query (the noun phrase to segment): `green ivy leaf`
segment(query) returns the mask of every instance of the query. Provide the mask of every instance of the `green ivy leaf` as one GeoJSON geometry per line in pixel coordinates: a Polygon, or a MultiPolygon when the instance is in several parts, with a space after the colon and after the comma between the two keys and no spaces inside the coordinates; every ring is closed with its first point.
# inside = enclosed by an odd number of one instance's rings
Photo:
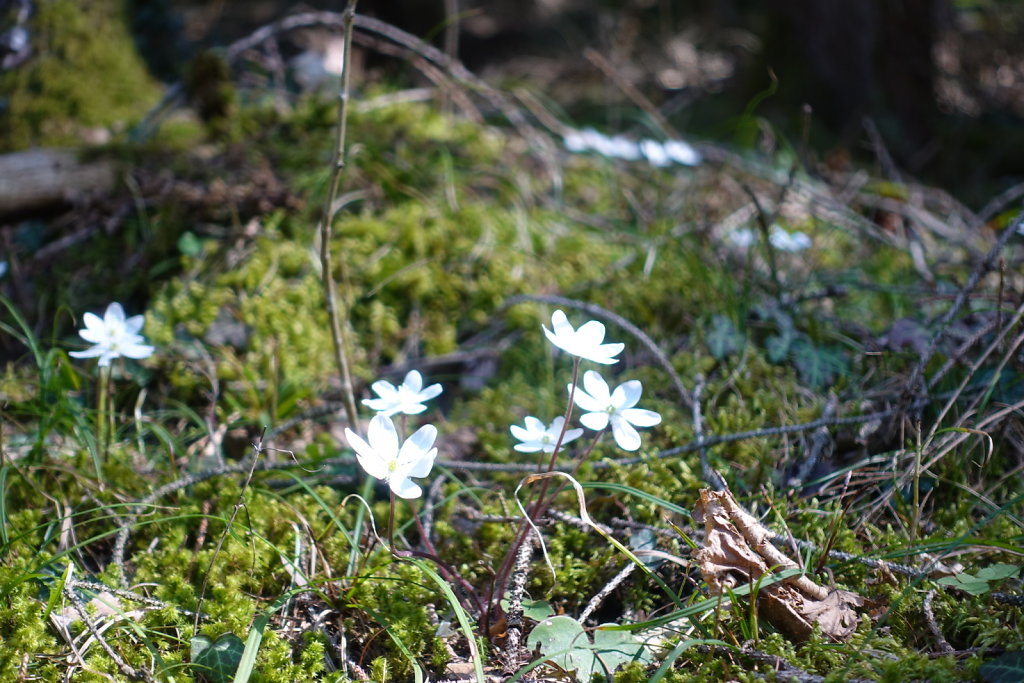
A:
{"type": "Polygon", "coordinates": [[[574,618],[562,615],[543,620],[533,630],[527,640],[528,648],[539,650],[553,664],[566,671],[574,671],[578,681],[590,681],[595,674],[610,674],[623,665],[635,660],[649,665],[653,660],[650,650],[627,630],[612,629],[616,624],[603,624],[595,630],[593,644],[582,627],[574,618]]]}
{"type": "Polygon", "coordinates": [[[977,578],[967,573],[963,573],[952,577],[944,577],[938,580],[938,584],[950,586],[969,593],[972,595],[981,595],[989,591],[989,587],[988,582],[977,578]]]}
{"type": "Polygon", "coordinates": [[[705,341],[712,356],[717,360],[721,360],[737,352],[743,343],[743,337],[729,317],[720,314],[712,317],[710,325],[705,335],[705,341]]]}
{"type": "Polygon", "coordinates": [[[773,363],[779,363],[787,357],[792,341],[792,337],[786,333],[781,335],[772,335],[765,340],[765,347],[768,360],[773,363]]]}
{"type": "Polygon", "coordinates": [[[1008,652],[993,660],[984,663],[980,668],[979,672],[983,680],[987,683],[1018,683],[1024,679],[1024,651],[1008,652]]]}
{"type": "Polygon", "coordinates": [[[1000,563],[978,570],[975,575],[977,579],[985,581],[999,581],[1017,576],[1020,570],[1018,566],[1002,563],[1000,563]]]}
{"type": "Polygon", "coordinates": [[[225,633],[212,642],[206,636],[195,636],[191,642],[191,654],[192,668],[211,683],[230,683],[237,669],[244,650],[244,643],[238,636],[232,633],[225,633]]]}
{"type": "Polygon", "coordinates": [[[794,363],[802,379],[808,384],[816,388],[823,388],[833,384],[836,374],[847,371],[846,361],[841,351],[835,348],[819,347],[805,339],[800,339],[793,345],[794,363]]]}

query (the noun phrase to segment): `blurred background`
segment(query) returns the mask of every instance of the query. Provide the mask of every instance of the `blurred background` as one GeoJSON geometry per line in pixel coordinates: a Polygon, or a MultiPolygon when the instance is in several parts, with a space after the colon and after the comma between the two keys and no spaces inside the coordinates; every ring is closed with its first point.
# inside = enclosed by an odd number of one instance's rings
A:
{"type": "MultiPolygon", "coordinates": [[[[772,151],[782,146],[801,147],[814,160],[834,168],[854,162],[883,164],[923,181],[940,185],[974,208],[1024,178],[1024,47],[1019,39],[1024,4],[1015,0],[767,0],[363,0],[356,8],[455,55],[490,84],[505,89],[528,88],[566,123],[617,132],[649,127],[649,117],[608,77],[608,67],[657,107],[675,129],[695,138],[772,151]]],[[[294,13],[315,10],[342,11],[344,1],[295,3],[281,0],[0,0],[0,152],[76,140],[105,142],[153,106],[165,84],[188,80],[204,50],[225,46],[268,23],[294,13]]],[[[279,45],[291,87],[316,87],[319,72],[330,74],[335,36],[325,29],[290,33],[279,45]]],[[[381,81],[413,87],[424,77],[406,62],[369,50],[357,57],[356,87],[381,81]]]]}

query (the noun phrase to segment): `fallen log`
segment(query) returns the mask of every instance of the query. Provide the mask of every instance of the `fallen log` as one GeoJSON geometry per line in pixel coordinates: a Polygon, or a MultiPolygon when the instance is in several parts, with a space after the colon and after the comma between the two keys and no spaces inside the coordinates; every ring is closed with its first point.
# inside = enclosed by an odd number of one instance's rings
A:
{"type": "Polygon", "coordinates": [[[36,148],[0,156],[0,219],[14,215],[22,215],[54,207],[64,206],[91,194],[106,192],[114,187],[116,180],[114,163],[104,160],[82,160],[78,151],[72,149],[36,148]]]}

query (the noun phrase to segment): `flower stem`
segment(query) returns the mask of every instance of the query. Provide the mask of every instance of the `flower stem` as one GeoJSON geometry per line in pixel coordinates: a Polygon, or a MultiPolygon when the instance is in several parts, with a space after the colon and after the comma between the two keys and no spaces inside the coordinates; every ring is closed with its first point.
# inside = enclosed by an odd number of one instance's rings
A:
{"type": "Polygon", "coordinates": [[[109,366],[100,366],[98,370],[97,415],[97,439],[102,462],[107,461],[110,439],[109,431],[112,424],[112,417],[108,405],[110,401],[109,390],[111,372],[109,366]]]}
{"type": "Polygon", "coordinates": [[[396,510],[396,497],[393,491],[390,492],[390,506],[388,522],[387,536],[389,548],[393,554],[395,552],[394,533],[396,510]]]}
{"type": "MultiPolygon", "coordinates": [[[[531,527],[530,522],[536,522],[544,512],[549,501],[546,498],[551,479],[543,479],[537,498],[527,514],[527,518],[522,521],[513,542],[505,556],[499,569],[494,578],[491,593],[488,597],[488,608],[487,621],[495,616],[499,608],[501,593],[504,589],[513,565],[522,545],[526,540],[531,527]]],[[[547,467],[546,472],[553,471],[571,417],[574,404],[574,398],[581,360],[579,357],[574,357],[573,373],[568,402],[563,424],[547,467]]],[[[576,469],[593,449],[593,444],[576,465],[576,469]]]]}

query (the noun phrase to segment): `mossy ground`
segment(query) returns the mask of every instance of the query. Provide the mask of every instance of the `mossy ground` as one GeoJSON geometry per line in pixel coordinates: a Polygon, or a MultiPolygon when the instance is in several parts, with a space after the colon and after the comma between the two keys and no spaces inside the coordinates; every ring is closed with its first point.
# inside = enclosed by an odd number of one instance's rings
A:
{"type": "MultiPolygon", "coordinates": [[[[116,426],[109,449],[92,436],[96,415],[90,364],[74,363],[60,350],[77,345],[66,313],[57,318],[57,333],[38,342],[5,310],[6,330],[39,345],[40,355],[7,366],[4,393],[3,559],[0,563],[0,680],[54,677],[75,666],[82,680],[123,679],[123,672],[96,644],[81,662],[71,658],[48,613],[48,603],[71,562],[77,578],[118,585],[120,570],[109,565],[119,519],[132,526],[125,560],[131,587],[160,603],[142,606],[122,598],[122,610],[141,610],[105,633],[115,650],[133,667],[146,667],[162,680],[189,680],[190,638],[235,633],[244,640],[257,617],[269,613],[253,681],[344,680],[334,669],[342,636],[346,654],[374,680],[410,680],[417,666],[434,678],[467,654],[465,640],[436,638],[429,605],[451,622],[449,604],[419,567],[351,538],[359,505],[345,496],[357,490],[357,471],[338,432],[339,413],[320,410],[339,396],[321,281],[316,212],[322,202],[334,122],[331,103],[308,99],[286,112],[273,108],[240,109],[239,138],[210,143],[206,131],[175,124],[144,148],[119,150],[132,166],[137,208],[113,237],[98,233],[51,278],[34,282],[41,312],[98,310],[112,297],[146,306],[145,334],[160,352],[142,363],[116,367],[116,426]],[[258,473],[243,491],[244,474],[218,476],[136,509],[132,506],[158,485],[251,452],[246,443],[264,430],[288,426],[267,444],[292,451],[302,466],[258,473]]],[[[363,387],[394,367],[420,367],[446,390],[437,413],[443,459],[520,464],[507,428],[525,415],[554,416],[563,410],[569,365],[552,353],[539,330],[553,308],[536,302],[505,306],[510,296],[559,293],[615,311],[651,335],[689,388],[702,378],[705,434],[726,435],[771,425],[793,425],[820,418],[833,396],[840,415],[860,414],[891,400],[916,358],[879,341],[899,316],[925,324],[940,306],[923,298],[920,276],[899,240],[877,240],[808,212],[779,220],[806,232],[815,246],[800,253],[775,252],[774,274],[762,246],[743,249],[732,243],[722,225],[749,200],[743,185],[765,193],[771,186],[737,168],[662,169],[538,150],[511,131],[444,117],[428,105],[383,106],[352,115],[345,206],[335,222],[332,253],[352,335],[354,373],[363,387]],[[484,349],[492,365],[473,366],[459,353],[484,349]]],[[[867,514],[907,465],[909,437],[875,441],[836,427],[830,470],[871,468],[857,463],[879,453],[892,455],[880,478],[855,487],[842,499],[835,486],[809,492],[790,486],[810,443],[800,433],[736,440],[709,448],[709,461],[767,524],[810,542],[867,557],[889,556],[908,563],[923,552],[962,553],[964,566],[1013,561],[1021,547],[1019,477],[995,481],[984,474],[1018,467],[1012,436],[998,436],[995,450],[967,441],[929,469],[917,536],[907,533],[913,515],[908,490],[899,488],[882,510],[867,514]]],[[[877,601],[850,643],[836,644],[818,636],[800,645],[728,608],[702,621],[707,636],[739,646],[756,637],[756,648],[826,680],[955,680],[977,678],[982,650],[961,658],[928,658],[934,639],[921,616],[924,591],[938,587],[856,563],[825,562],[836,584],[877,601]]],[[[611,372],[644,382],[643,406],[662,413],[662,426],[645,432],[640,464],[618,464],[623,455],[608,438],[598,446],[580,478],[628,486],[637,494],[592,490],[587,509],[604,524],[618,519],[664,531],[658,550],[687,558],[687,546],[669,523],[697,535],[689,520],[652,501],[661,499],[689,509],[702,485],[696,452],[658,459],[657,454],[695,439],[690,409],[681,403],[667,375],[638,341],[610,325],[610,336],[628,343],[624,361],[611,372]]],[[[507,523],[488,521],[517,513],[511,491],[521,475],[440,468],[447,480],[433,498],[435,545],[447,564],[484,589],[515,532],[507,523]]],[[[538,558],[527,591],[575,615],[628,561],[590,531],[562,523],[544,527],[554,577],[538,558]]],[[[939,625],[955,648],[1012,647],[1022,643],[1020,608],[938,590],[934,608],[939,625]]],[[[756,680],[770,665],[719,652],[686,651],[664,680],[756,680]]],[[[602,619],[642,619],[667,609],[668,597],[645,581],[626,583],[603,607],[602,619]]],[[[674,591],[698,598],[704,589],[694,571],[666,563],[657,570],[674,591]]],[[[1007,405],[1020,393],[1020,359],[1008,364],[1009,382],[992,386],[990,404],[1007,405]]],[[[957,247],[943,248],[948,292],[969,265],[957,247]]],[[[372,510],[383,534],[387,500],[378,488],[372,510]]],[[[398,507],[399,532],[417,537],[408,508],[398,507]]],[[[615,677],[644,681],[652,672],[634,663],[615,677]]],[[[571,514],[578,509],[572,493],[564,493],[555,507],[571,514]]],[[[293,455],[268,449],[260,458],[285,461],[293,455]]],[[[971,305],[978,316],[993,308],[981,297],[971,305]]],[[[81,621],[69,621],[71,634],[82,633],[81,621]]]]}

